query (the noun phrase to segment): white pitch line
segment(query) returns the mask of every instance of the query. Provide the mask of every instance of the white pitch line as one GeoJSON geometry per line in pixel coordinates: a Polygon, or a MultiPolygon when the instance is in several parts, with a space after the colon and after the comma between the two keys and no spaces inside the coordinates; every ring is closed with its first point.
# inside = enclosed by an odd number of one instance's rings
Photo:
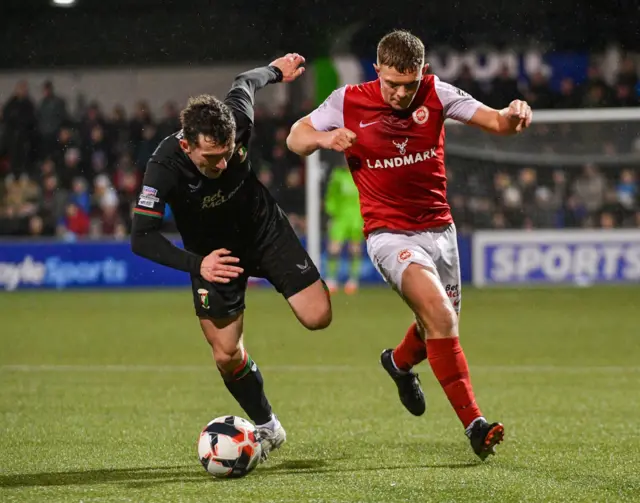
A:
{"type": "MultiPolygon", "coordinates": [[[[169,373],[212,372],[216,370],[213,364],[193,366],[183,365],[126,365],[54,365],[50,364],[36,365],[16,364],[18,365],[0,365],[0,371],[9,372],[82,372],[129,373],[144,372],[169,373]]],[[[356,367],[344,365],[281,365],[272,366],[266,365],[259,368],[273,372],[350,372],[375,369],[375,366],[363,367],[356,367]]]]}
{"type": "MultiPolygon", "coordinates": [[[[195,366],[181,365],[138,365],[132,364],[116,365],[68,365],[44,364],[40,365],[20,364],[0,365],[0,372],[22,372],[27,373],[50,372],[68,372],[89,373],[93,372],[108,373],[174,373],[211,372],[215,370],[214,366],[202,365],[195,366]]],[[[549,373],[572,374],[597,373],[640,373],[640,366],[564,366],[542,365],[471,365],[471,372],[492,373],[549,373]]],[[[300,372],[317,373],[344,373],[374,371],[381,368],[377,366],[327,365],[320,364],[318,365],[266,365],[259,367],[266,372],[279,373],[296,373],[300,372]]]]}

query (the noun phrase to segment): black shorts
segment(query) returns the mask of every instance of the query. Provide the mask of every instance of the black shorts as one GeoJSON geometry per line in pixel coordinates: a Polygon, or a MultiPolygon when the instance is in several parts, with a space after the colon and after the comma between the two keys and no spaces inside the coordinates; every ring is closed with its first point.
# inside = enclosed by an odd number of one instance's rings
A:
{"type": "Polygon", "coordinates": [[[240,265],[244,270],[243,274],[225,284],[208,282],[199,276],[191,276],[195,311],[198,317],[223,318],[232,316],[245,311],[245,294],[249,276],[267,279],[279,293],[288,298],[305,289],[320,278],[319,271],[302,245],[284,214],[273,222],[269,230],[268,236],[250,250],[232,250],[232,255],[240,258],[240,265]]]}

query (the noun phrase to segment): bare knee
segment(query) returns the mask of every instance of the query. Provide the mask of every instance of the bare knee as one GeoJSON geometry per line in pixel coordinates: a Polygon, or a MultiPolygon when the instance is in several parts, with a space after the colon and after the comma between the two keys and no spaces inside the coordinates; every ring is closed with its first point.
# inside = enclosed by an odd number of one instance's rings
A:
{"type": "Polygon", "coordinates": [[[222,374],[230,373],[238,367],[242,362],[244,354],[242,340],[242,317],[235,317],[224,320],[215,320],[201,317],[200,322],[203,332],[207,341],[211,346],[215,363],[222,374]]]}
{"type": "Polygon", "coordinates": [[[432,271],[417,264],[411,264],[404,272],[402,280],[403,295],[413,310],[420,323],[425,330],[428,338],[446,338],[458,336],[458,317],[438,278],[432,271]]]}
{"type": "Polygon", "coordinates": [[[230,373],[242,363],[243,357],[243,353],[242,349],[239,345],[238,347],[231,349],[215,347],[213,348],[213,354],[216,365],[223,373],[230,373]]]}
{"type": "Polygon", "coordinates": [[[324,309],[319,309],[315,310],[311,309],[307,312],[303,313],[298,317],[303,326],[309,330],[313,331],[325,329],[331,324],[332,318],[332,313],[331,306],[327,305],[324,309]]]}
{"type": "Polygon", "coordinates": [[[417,316],[420,322],[426,329],[426,338],[449,338],[458,336],[458,319],[454,310],[443,305],[441,309],[418,309],[417,316]]]}

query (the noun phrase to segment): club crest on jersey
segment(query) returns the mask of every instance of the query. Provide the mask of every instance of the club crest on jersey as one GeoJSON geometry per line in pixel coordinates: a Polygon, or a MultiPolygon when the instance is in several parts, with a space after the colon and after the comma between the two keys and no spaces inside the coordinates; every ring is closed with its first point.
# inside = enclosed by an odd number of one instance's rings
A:
{"type": "Polygon", "coordinates": [[[404,142],[399,143],[401,142],[392,141],[394,145],[397,149],[398,148],[400,154],[403,155],[406,153],[406,147],[408,142],[408,138],[405,138],[404,142]]]}
{"type": "Polygon", "coordinates": [[[429,117],[429,113],[427,107],[423,105],[419,107],[413,112],[412,116],[414,120],[417,124],[423,124],[427,122],[429,117]]]}
{"type": "Polygon", "coordinates": [[[210,306],[209,303],[209,292],[205,289],[199,288],[197,292],[199,296],[201,304],[203,308],[208,310],[210,306]]]}
{"type": "Polygon", "coordinates": [[[242,163],[246,160],[248,151],[247,152],[247,148],[244,145],[240,144],[236,150],[236,152],[239,158],[240,162],[241,163],[242,163]]]}
{"type": "Polygon", "coordinates": [[[404,263],[411,259],[412,255],[413,255],[411,251],[412,250],[410,250],[406,249],[402,250],[398,253],[398,262],[403,263],[404,263]]]}

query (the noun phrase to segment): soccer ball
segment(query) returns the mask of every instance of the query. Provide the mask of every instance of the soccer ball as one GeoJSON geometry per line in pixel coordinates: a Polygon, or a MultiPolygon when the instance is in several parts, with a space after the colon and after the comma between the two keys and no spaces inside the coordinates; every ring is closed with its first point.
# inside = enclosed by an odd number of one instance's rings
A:
{"type": "Polygon", "coordinates": [[[219,478],[241,478],[255,469],[260,459],[262,451],[261,445],[257,438],[257,434],[255,426],[245,419],[235,416],[224,416],[213,419],[202,431],[198,441],[198,456],[204,468],[212,475],[219,478]]]}

